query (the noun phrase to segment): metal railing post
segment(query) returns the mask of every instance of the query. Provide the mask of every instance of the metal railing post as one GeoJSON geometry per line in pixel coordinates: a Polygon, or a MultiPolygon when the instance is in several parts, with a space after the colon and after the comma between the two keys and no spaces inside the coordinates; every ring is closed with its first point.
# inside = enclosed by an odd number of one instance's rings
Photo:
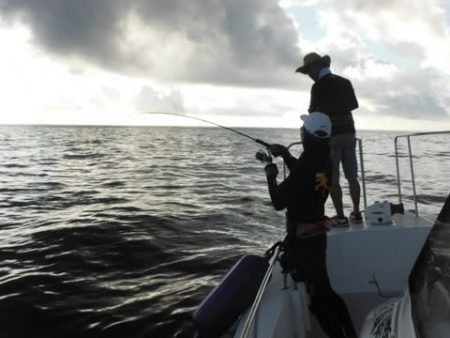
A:
{"type": "Polygon", "coordinates": [[[407,138],[408,142],[408,147],[410,164],[411,174],[413,190],[413,196],[414,200],[415,212],[416,216],[419,216],[418,210],[417,199],[416,189],[415,180],[414,170],[413,163],[413,158],[412,154],[410,137],[408,134],[407,138]]]}
{"type": "Polygon", "coordinates": [[[360,159],[361,175],[362,184],[363,192],[364,209],[368,208],[367,207],[367,198],[366,191],[365,176],[364,161],[363,154],[362,139],[358,138],[358,143],[360,159]]]}
{"type": "Polygon", "coordinates": [[[399,136],[396,136],[394,141],[395,149],[396,168],[397,174],[397,182],[398,192],[399,202],[401,205],[402,201],[402,195],[401,191],[400,174],[399,163],[398,146],[398,140],[399,136]]]}

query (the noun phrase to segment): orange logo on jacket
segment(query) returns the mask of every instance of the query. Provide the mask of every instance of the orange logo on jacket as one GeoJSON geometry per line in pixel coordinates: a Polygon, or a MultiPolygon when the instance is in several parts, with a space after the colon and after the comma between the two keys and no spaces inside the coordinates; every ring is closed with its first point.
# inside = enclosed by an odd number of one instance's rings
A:
{"type": "Polygon", "coordinates": [[[315,174],[315,191],[318,191],[322,189],[329,190],[328,178],[324,172],[319,172],[315,174]]]}

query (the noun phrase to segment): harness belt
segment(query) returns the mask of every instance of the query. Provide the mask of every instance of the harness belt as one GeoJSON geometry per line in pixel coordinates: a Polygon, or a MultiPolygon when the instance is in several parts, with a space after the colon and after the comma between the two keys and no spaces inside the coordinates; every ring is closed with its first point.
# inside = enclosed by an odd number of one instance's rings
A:
{"type": "Polygon", "coordinates": [[[296,237],[302,237],[300,238],[310,237],[327,232],[331,229],[332,225],[332,221],[329,217],[324,217],[324,219],[314,222],[303,223],[297,222],[293,222],[288,220],[287,225],[288,229],[288,233],[295,234],[296,237]]]}

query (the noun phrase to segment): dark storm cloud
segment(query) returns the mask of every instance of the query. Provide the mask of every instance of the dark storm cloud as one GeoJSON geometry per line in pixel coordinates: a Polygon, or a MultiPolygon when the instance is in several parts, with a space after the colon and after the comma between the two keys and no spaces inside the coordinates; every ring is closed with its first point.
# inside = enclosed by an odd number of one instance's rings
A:
{"type": "MultiPolygon", "coordinates": [[[[193,51],[180,50],[184,66],[178,75],[188,80],[201,82],[252,85],[281,85],[294,80],[293,71],[300,57],[300,52],[296,46],[297,40],[297,33],[292,22],[274,0],[208,0],[186,1],[181,0],[168,2],[164,0],[142,1],[135,2],[134,13],[156,30],[165,33],[167,40],[176,39],[189,42],[189,46],[194,46],[193,51]]],[[[174,67],[180,66],[174,63],[174,67]]]]}
{"type": "Polygon", "coordinates": [[[182,0],[174,1],[159,0],[147,1],[142,0],[135,2],[134,13],[142,18],[144,22],[155,28],[168,34],[180,35],[193,43],[209,46],[213,48],[228,49],[237,65],[248,65],[256,63],[265,63],[275,61],[280,64],[291,66],[290,62],[297,62],[299,55],[296,47],[297,35],[292,23],[283,10],[277,5],[277,1],[271,0],[208,0],[186,1],[182,0]]]}
{"type": "Polygon", "coordinates": [[[278,5],[276,0],[198,0],[194,1],[178,0],[138,0],[134,1],[116,0],[0,0],[0,10],[3,18],[9,21],[19,20],[32,28],[36,44],[52,53],[63,57],[74,56],[116,71],[126,71],[163,80],[251,85],[285,85],[295,79],[292,73],[300,58],[300,52],[296,46],[297,34],[292,22],[278,5]],[[134,18],[144,32],[148,32],[148,39],[141,39],[138,43],[130,37],[130,18],[134,18]]]}
{"type": "Polygon", "coordinates": [[[121,25],[124,12],[127,8],[127,2],[119,0],[71,0],[67,1],[55,0],[0,0],[0,10],[6,22],[18,19],[31,27],[37,44],[54,53],[63,56],[81,56],[103,64],[110,64],[116,61],[118,44],[122,35],[121,25]]]}

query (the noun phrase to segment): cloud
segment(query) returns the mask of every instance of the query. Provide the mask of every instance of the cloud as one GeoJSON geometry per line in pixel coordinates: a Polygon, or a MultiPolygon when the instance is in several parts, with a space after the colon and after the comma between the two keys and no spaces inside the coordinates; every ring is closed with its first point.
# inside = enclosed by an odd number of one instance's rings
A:
{"type": "Polygon", "coordinates": [[[450,87],[449,83],[450,67],[450,31],[442,2],[438,0],[425,1],[389,0],[372,1],[356,0],[345,0],[339,1],[323,0],[317,2],[317,15],[319,24],[326,33],[317,41],[301,41],[301,45],[332,55],[332,70],[350,78],[362,103],[358,113],[368,112],[388,116],[397,116],[416,119],[422,118],[433,119],[449,117],[450,87]]]}
{"type": "Polygon", "coordinates": [[[178,111],[194,109],[202,114],[211,110],[252,116],[261,111],[269,116],[275,111],[289,111],[306,104],[311,83],[307,78],[294,73],[304,54],[313,50],[331,55],[332,70],[349,78],[352,82],[362,105],[358,112],[364,112],[418,118],[439,118],[447,116],[450,103],[450,52],[449,23],[442,0],[382,0],[378,1],[352,0],[97,0],[0,0],[1,25],[26,25],[31,32],[32,40],[48,58],[57,58],[76,74],[82,69],[89,69],[89,74],[82,74],[92,82],[92,70],[97,67],[139,82],[134,92],[125,97],[137,107],[155,107],[159,109],[178,111]],[[287,89],[289,95],[300,95],[298,102],[276,94],[267,95],[266,89],[287,89]],[[295,10],[303,10],[302,15],[314,15],[308,27],[301,20],[294,24],[295,10]],[[191,85],[206,87],[207,91],[198,91],[195,101],[185,89],[191,85]],[[320,32],[308,41],[307,29],[320,32]],[[211,87],[218,88],[221,94],[211,95],[211,87]],[[248,94],[253,87],[258,94],[248,94]],[[225,96],[226,88],[234,90],[225,96]],[[239,97],[240,91],[249,97],[239,97]]]}
{"type": "Polygon", "coordinates": [[[439,65],[435,62],[450,58],[450,31],[442,0],[422,0],[411,1],[405,0],[386,0],[374,1],[352,0],[332,1],[326,0],[322,2],[324,9],[319,10],[322,15],[322,24],[328,28],[327,41],[332,37],[342,46],[341,50],[356,47],[361,50],[369,50],[372,43],[376,43],[380,46],[384,44],[385,50],[378,50],[378,55],[385,55],[419,59],[423,64],[438,68],[450,75],[450,64],[446,62],[439,65]],[[353,43],[344,43],[349,41],[353,43]]]}
{"type": "Polygon", "coordinates": [[[112,0],[0,0],[0,13],[6,22],[20,21],[31,27],[37,45],[62,58],[70,57],[81,59],[111,70],[158,79],[162,81],[230,84],[258,86],[288,86],[293,84],[296,78],[293,73],[301,53],[297,46],[297,32],[292,21],[275,0],[199,0],[195,1],[175,0],[138,0],[134,1],[112,0]]]}
{"type": "Polygon", "coordinates": [[[155,88],[147,86],[143,86],[137,97],[136,102],[137,110],[140,112],[168,112],[179,113],[184,112],[183,99],[180,91],[176,89],[168,90],[159,90],[155,88]]]}
{"type": "Polygon", "coordinates": [[[123,36],[121,26],[126,2],[119,0],[98,0],[94,1],[86,0],[67,1],[49,0],[0,0],[0,10],[5,21],[9,22],[18,20],[24,22],[32,28],[35,42],[47,50],[63,57],[75,56],[89,59],[104,65],[110,65],[116,62],[118,55],[118,43],[123,36]]]}
{"type": "Polygon", "coordinates": [[[381,58],[360,51],[358,55],[353,62],[346,64],[342,62],[339,66],[344,76],[352,80],[358,98],[370,103],[369,105],[360,104],[360,111],[370,111],[379,115],[394,116],[417,119],[423,118],[432,119],[446,118],[450,101],[448,76],[435,69],[402,68],[381,58]]]}

